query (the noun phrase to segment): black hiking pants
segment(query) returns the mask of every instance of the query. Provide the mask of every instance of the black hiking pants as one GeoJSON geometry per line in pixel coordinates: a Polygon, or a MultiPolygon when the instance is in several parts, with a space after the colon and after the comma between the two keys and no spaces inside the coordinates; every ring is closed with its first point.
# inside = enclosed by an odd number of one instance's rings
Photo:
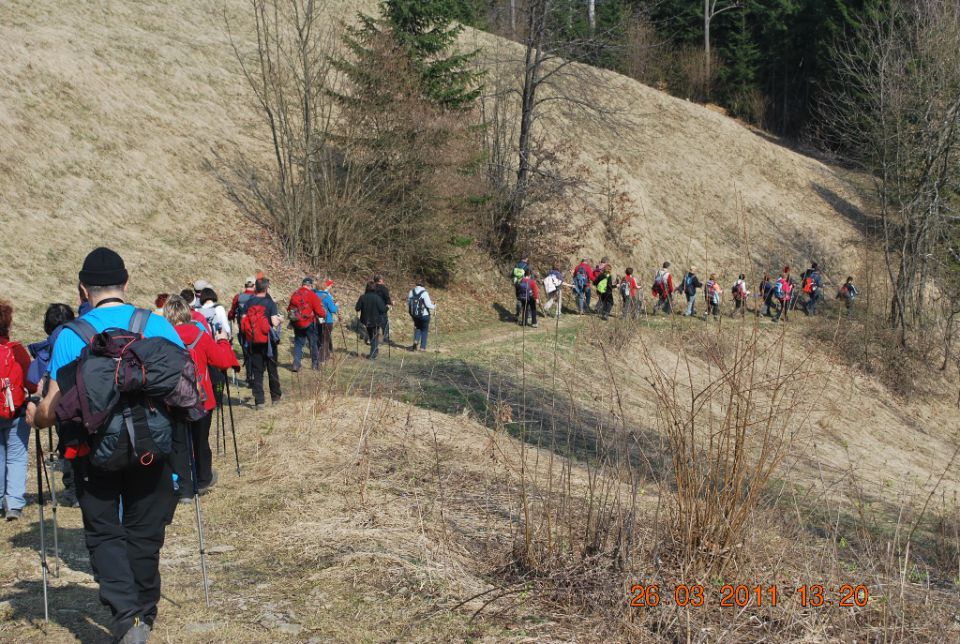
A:
{"type": "Polygon", "coordinates": [[[265,396],[263,382],[264,371],[268,376],[271,400],[275,402],[281,398],[281,389],[275,350],[273,358],[268,356],[268,343],[250,345],[252,385],[255,404],[263,404],[265,396]]]}
{"type": "Polygon", "coordinates": [[[113,619],[110,630],[118,641],[133,624],[136,616],[152,627],[157,615],[157,604],[161,595],[161,579],[158,567],[167,524],[172,520],[175,507],[171,464],[166,461],[157,461],[146,467],[137,465],[120,472],[107,472],[83,462],[79,466],[76,479],[77,494],[82,514],[85,538],[95,579],[100,584],[100,601],[110,608],[113,619]]]}

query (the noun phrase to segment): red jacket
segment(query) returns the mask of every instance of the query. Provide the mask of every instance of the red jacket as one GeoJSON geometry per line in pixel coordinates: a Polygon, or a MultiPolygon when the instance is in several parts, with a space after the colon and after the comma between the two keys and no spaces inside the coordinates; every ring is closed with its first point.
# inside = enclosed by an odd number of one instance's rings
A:
{"type": "Polygon", "coordinates": [[[574,269],[573,273],[574,277],[581,268],[585,269],[588,281],[588,286],[592,284],[596,278],[596,274],[592,267],[590,266],[588,262],[582,262],[574,269]]]}
{"type": "Polygon", "coordinates": [[[313,323],[317,318],[325,320],[326,316],[326,312],[321,300],[312,289],[305,286],[303,286],[292,294],[288,306],[288,312],[292,306],[293,298],[299,294],[307,304],[309,308],[305,315],[310,319],[306,326],[313,323]]]}
{"type": "Polygon", "coordinates": [[[634,276],[630,275],[625,275],[622,281],[626,282],[629,286],[629,291],[630,297],[637,297],[638,285],[634,276]]]}
{"type": "Polygon", "coordinates": [[[29,369],[32,360],[28,351],[20,343],[10,341],[8,337],[4,336],[0,336],[0,345],[5,345],[9,344],[15,360],[23,370],[24,378],[24,384],[30,394],[36,393],[37,388],[36,384],[29,383],[26,379],[26,375],[29,369]]]}
{"type": "Polygon", "coordinates": [[[237,309],[239,304],[239,298],[241,294],[248,294],[252,296],[255,294],[255,289],[252,287],[246,288],[242,292],[235,295],[232,301],[231,306],[227,314],[228,315],[228,319],[232,321],[236,320],[237,309]]]}
{"type": "Polygon", "coordinates": [[[198,380],[201,384],[205,396],[204,407],[207,411],[213,410],[216,406],[212,384],[208,371],[208,366],[216,369],[225,370],[230,368],[239,369],[239,365],[229,340],[214,341],[210,335],[200,330],[196,323],[192,322],[176,326],[175,330],[185,346],[189,347],[200,336],[191,353],[197,370],[198,380]]]}

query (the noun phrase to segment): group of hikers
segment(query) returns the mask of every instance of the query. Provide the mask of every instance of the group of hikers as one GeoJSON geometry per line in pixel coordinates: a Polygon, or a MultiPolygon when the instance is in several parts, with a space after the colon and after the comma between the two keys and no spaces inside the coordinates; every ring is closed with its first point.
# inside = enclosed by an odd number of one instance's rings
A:
{"type": "MultiPolygon", "coordinates": [[[[58,469],[63,470],[63,487],[55,504],[80,508],[93,572],[100,585],[100,601],[111,609],[114,642],[147,642],[160,598],[159,553],[177,504],[194,502],[201,539],[201,565],[204,555],[199,497],[217,485],[209,434],[218,410],[225,440],[224,401],[234,424],[230,382],[239,387],[238,374],[252,391],[254,411],[265,404],[264,374],[273,405],[282,401],[278,353],[285,320],[293,332],[291,371],[300,372],[307,347],[313,370],[332,358],[334,329],[340,311],[332,292],[333,281],[306,277],[288,299],[284,316],[263,273],[249,277],[226,309],[211,284],[201,279],[179,293],[159,293],[152,310],[137,308],[127,300],[129,276],[123,258],[113,250],[101,247],[89,252],[78,274],[79,306],[57,303],[47,306],[43,322],[44,340],[25,346],[10,339],[14,311],[10,302],[0,299],[0,491],[4,520],[19,521],[25,506],[30,431],[36,438],[38,498],[42,541],[44,480],[48,481],[40,431],[47,428],[51,452],[56,428],[58,469]]],[[[370,279],[355,306],[371,359],[377,358],[380,335],[391,344],[389,313],[394,304],[382,277],[370,279]]],[[[415,330],[411,351],[426,351],[431,318],[437,310],[422,282],[417,282],[407,295],[407,308],[415,330]]],[[[46,582],[45,548],[41,547],[42,568],[46,582]]]]}
{"type": "MultiPolygon", "coordinates": [[[[647,313],[646,300],[632,267],[625,268],[622,275],[615,274],[607,256],[596,264],[586,257],[573,269],[569,281],[557,265],[553,265],[541,281],[530,264],[528,257],[522,257],[510,272],[516,299],[516,322],[522,326],[538,327],[538,312],[560,319],[563,309],[563,288],[570,290],[574,298],[575,312],[579,315],[594,313],[606,321],[612,314],[616,297],[619,292],[622,318],[635,318],[647,313]],[[596,307],[590,308],[594,290],[597,296],[596,307]],[[541,283],[545,299],[541,300],[541,283]]],[[[755,293],[749,290],[745,274],[741,273],[729,288],[733,315],[744,316],[748,311],[748,301],[758,299],[761,304],[752,311],[757,315],[771,318],[773,322],[787,321],[789,312],[799,307],[807,316],[816,316],[827,283],[816,261],[796,279],[789,266],[785,266],[775,279],[769,274],[764,274],[755,293]]],[[[706,283],[701,281],[696,266],[691,266],[679,280],[675,281],[671,271],[671,263],[667,260],[654,274],[649,292],[654,300],[651,313],[681,313],[688,317],[697,317],[697,303],[702,296],[704,307],[702,319],[720,319],[726,291],[715,273],[709,273],[706,283]],[[686,300],[681,309],[674,300],[682,295],[686,300]]],[[[849,275],[836,292],[836,298],[843,301],[847,316],[851,315],[854,303],[860,293],[849,275]]]]}

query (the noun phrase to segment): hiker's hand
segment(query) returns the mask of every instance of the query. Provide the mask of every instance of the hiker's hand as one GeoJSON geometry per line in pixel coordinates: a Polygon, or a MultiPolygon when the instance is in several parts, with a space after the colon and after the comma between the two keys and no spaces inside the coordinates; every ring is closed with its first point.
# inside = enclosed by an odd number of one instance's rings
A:
{"type": "Polygon", "coordinates": [[[272,326],[277,327],[281,325],[283,320],[282,316],[278,315],[276,315],[271,317],[272,326]]]}
{"type": "Polygon", "coordinates": [[[226,332],[221,329],[216,332],[215,336],[215,340],[219,342],[219,341],[224,340],[229,340],[229,336],[226,333],[226,332]]]}
{"type": "Polygon", "coordinates": [[[28,427],[34,427],[34,419],[37,408],[36,404],[32,402],[28,402],[26,409],[25,417],[28,427]]]}

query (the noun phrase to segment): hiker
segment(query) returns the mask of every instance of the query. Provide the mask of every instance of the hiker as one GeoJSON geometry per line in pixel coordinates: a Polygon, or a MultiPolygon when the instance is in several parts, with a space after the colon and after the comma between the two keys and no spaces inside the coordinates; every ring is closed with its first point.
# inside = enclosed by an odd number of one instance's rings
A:
{"type": "Polygon", "coordinates": [[[519,322],[521,318],[522,308],[518,292],[519,284],[522,279],[526,276],[526,272],[529,267],[529,258],[525,255],[520,259],[510,271],[509,275],[515,291],[516,299],[516,312],[515,319],[519,322]]]}
{"type": "Polygon", "coordinates": [[[817,262],[813,262],[810,268],[805,271],[801,279],[802,291],[807,297],[804,310],[808,316],[815,316],[818,302],[821,298],[823,281],[817,262]]]}
{"type": "Polygon", "coordinates": [[[622,301],[622,317],[626,318],[631,315],[635,320],[639,316],[638,286],[637,282],[633,275],[633,268],[628,266],[625,270],[625,274],[620,281],[619,289],[622,301]]]}
{"type": "Polygon", "coordinates": [[[251,383],[254,399],[254,410],[261,410],[266,401],[263,383],[264,371],[268,376],[271,404],[278,404],[282,397],[281,386],[278,373],[278,347],[280,336],[280,329],[283,319],[275,302],[269,292],[269,279],[263,277],[255,281],[254,296],[247,301],[245,310],[240,326],[241,332],[249,346],[251,373],[251,383]]]}
{"type": "Polygon", "coordinates": [[[562,287],[565,287],[563,274],[555,264],[545,277],[543,281],[546,300],[543,306],[544,315],[547,315],[554,305],[557,307],[555,318],[559,319],[562,312],[562,287]]]}
{"type": "Polygon", "coordinates": [[[384,343],[391,344],[392,342],[389,323],[389,313],[393,305],[389,290],[385,284],[384,279],[381,275],[375,275],[373,280],[375,284],[375,290],[378,295],[383,301],[386,309],[381,318],[380,327],[383,333],[382,340],[384,343]]]}
{"type": "Polygon", "coordinates": [[[159,293],[155,299],[154,304],[154,312],[158,314],[158,315],[162,315],[163,307],[165,303],[170,296],[170,293],[159,293]]]}
{"type": "Polygon", "coordinates": [[[199,295],[195,293],[192,289],[183,289],[179,294],[179,296],[190,304],[192,312],[192,319],[201,325],[201,326],[206,332],[212,336],[213,333],[205,316],[198,310],[199,306],[195,306],[195,302],[199,299],[199,295]]]}
{"type": "Polygon", "coordinates": [[[318,321],[326,320],[326,312],[320,299],[313,290],[314,282],[313,277],[307,276],[302,281],[301,287],[291,295],[287,309],[287,316],[294,331],[293,360],[292,369],[293,373],[300,372],[304,345],[309,344],[312,370],[318,370],[320,361],[318,321]]]}
{"type": "Polygon", "coordinates": [[[202,289],[198,298],[201,304],[197,310],[204,317],[211,332],[214,336],[221,330],[225,333],[228,339],[232,339],[232,329],[228,315],[226,311],[222,305],[218,304],[218,298],[216,293],[210,286],[202,289]]]}
{"type": "Polygon", "coordinates": [[[360,323],[365,329],[369,340],[370,350],[367,357],[371,360],[377,359],[379,351],[379,333],[382,328],[382,319],[387,315],[387,306],[383,298],[378,294],[376,281],[370,281],[366,285],[364,294],[360,296],[354,309],[360,313],[360,323]]]}
{"type": "Polygon", "coordinates": [[[251,276],[246,278],[243,291],[235,295],[227,315],[228,319],[236,323],[238,332],[237,334],[243,357],[243,362],[245,377],[245,381],[248,386],[252,386],[251,367],[249,345],[242,333],[239,333],[240,326],[249,300],[255,296],[255,284],[256,278],[251,276]]]}
{"type": "Polygon", "coordinates": [[[697,289],[702,288],[703,285],[697,276],[697,270],[695,266],[691,266],[689,270],[683,279],[683,289],[687,302],[687,307],[684,315],[690,317],[696,315],[695,306],[697,289]]]}
{"type": "Polygon", "coordinates": [[[202,296],[203,289],[209,289],[213,290],[213,285],[209,282],[200,278],[193,283],[194,298],[191,304],[192,308],[197,309],[201,308],[203,303],[202,296]]]}
{"type": "Polygon", "coordinates": [[[525,270],[525,277],[517,284],[517,302],[520,315],[517,323],[521,326],[526,325],[529,318],[531,328],[538,328],[537,315],[537,306],[539,302],[539,289],[534,275],[532,269],[528,266],[525,270]]]}
{"type": "Polygon", "coordinates": [[[436,308],[423,284],[423,280],[418,280],[413,288],[408,294],[407,300],[408,304],[408,311],[414,324],[414,340],[410,351],[416,351],[419,345],[419,351],[426,351],[431,314],[436,308]]]}
{"type": "Polygon", "coordinates": [[[606,321],[612,309],[614,301],[614,292],[616,287],[614,278],[612,274],[612,266],[607,262],[594,283],[599,297],[597,312],[600,314],[602,320],[606,321]]]}
{"type": "MultiPolygon", "coordinates": [[[[594,282],[602,276],[606,267],[609,266],[609,259],[605,255],[593,269],[593,280],[594,282]]],[[[600,314],[602,309],[600,298],[598,296],[598,301],[594,313],[600,314]]]]}
{"type": "MultiPolygon", "coordinates": [[[[29,345],[28,350],[33,359],[27,372],[26,379],[28,386],[33,386],[39,394],[44,396],[49,374],[49,366],[52,356],[53,348],[64,324],[75,319],[75,314],[69,305],[58,303],[49,305],[45,313],[43,326],[46,339],[29,345]]],[[[74,474],[71,461],[64,459],[63,454],[58,454],[58,466],[61,472],[64,490],[57,495],[57,501],[58,505],[70,507],[79,507],[74,488],[74,474]]]]}
{"type": "Polygon", "coordinates": [[[703,317],[705,321],[709,315],[713,316],[714,320],[718,320],[720,315],[720,307],[722,299],[722,289],[719,284],[715,273],[711,273],[705,286],[704,291],[704,295],[707,309],[703,317]]]}
{"type": "Polygon", "coordinates": [[[589,258],[583,258],[580,264],[574,269],[573,282],[573,287],[576,298],[578,315],[581,315],[590,310],[591,294],[591,286],[595,278],[594,270],[591,267],[589,258]]]}
{"type": "Polygon", "coordinates": [[[760,315],[767,317],[771,317],[772,299],[773,297],[772,292],[774,287],[771,276],[767,273],[765,273],[761,281],[758,289],[762,300],[762,305],[759,312],[760,315]]]}
{"type": "Polygon", "coordinates": [[[734,314],[743,317],[746,313],[749,294],[746,284],[745,278],[745,274],[741,273],[734,284],[731,288],[731,292],[734,300],[734,314]]]}
{"type": "MultiPolygon", "coordinates": [[[[134,422],[142,451],[151,441],[159,451],[132,452],[129,441],[119,441],[111,452],[108,440],[97,443],[95,452],[89,449],[87,430],[74,420],[70,423],[82,438],[67,443],[68,458],[75,451],[76,485],[83,519],[84,533],[95,580],[99,582],[101,602],[110,607],[113,619],[111,630],[116,642],[146,642],[157,615],[157,605],[161,595],[161,582],[158,568],[166,527],[172,520],[175,507],[173,474],[170,461],[163,452],[161,429],[134,422]],[[118,471],[109,470],[95,463],[107,464],[115,457],[132,464],[118,471]]],[[[57,413],[76,414],[82,406],[75,394],[79,368],[88,357],[82,333],[102,332],[108,329],[141,331],[144,338],[163,338],[156,351],[165,356],[185,349],[173,327],[162,317],[137,309],[126,302],[128,275],[122,258],[114,251],[101,247],[87,254],[78,278],[94,310],[67,325],[59,334],[53,351],[48,392],[38,404],[33,399],[27,407],[27,422],[37,427],[48,427],[57,423],[57,413]],[[61,396],[61,379],[65,385],[61,396]]],[[[175,399],[179,406],[197,402],[195,382],[185,381],[189,386],[175,399]]],[[[166,439],[169,445],[172,419],[152,406],[155,422],[165,419],[166,439]]],[[[87,390],[114,388],[112,375],[107,382],[85,380],[87,390]]],[[[128,399],[124,409],[145,417],[145,405],[128,399]]],[[[118,411],[98,430],[105,431],[120,416],[118,411]]],[[[184,372],[171,380],[180,382],[184,372]]]]}
{"type": "Polygon", "coordinates": [[[655,275],[653,285],[651,291],[653,296],[658,299],[653,312],[655,315],[658,310],[663,310],[666,315],[672,313],[672,295],[675,289],[673,283],[672,276],[669,271],[670,262],[666,261],[655,275]]]}
{"type": "Polygon", "coordinates": [[[25,379],[31,365],[30,355],[22,345],[9,339],[13,318],[13,307],[7,300],[0,299],[0,390],[0,468],[0,489],[3,514],[7,521],[18,520],[26,503],[25,496],[27,475],[30,428],[24,416],[27,389],[32,393],[36,391],[36,385],[30,386],[25,379]]]}
{"type": "Polygon", "coordinates": [[[321,288],[313,291],[320,299],[326,314],[323,319],[318,321],[317,325],[318,329],[318,339],[320,358],[321,363],[325,362],[331,358],[334,350],[333,343],[333,330],[336,319],[335,317],[339,310],[332,295],[332,287],[334,283],[331,279],[325,279],[321,288]]]}
{"type": "Polygon", "coordinates": [[[178,474],[180,502],[189,501],[193,496],[193,480],[187,449],[192,449],[197,472],[196,486],[199,494],[205,494],[216,482],[217,476],[212,467],[212,453],[209,443],[209,436],[213,416],[211,412],[217,407],[217,401],[214,394],[214,383],[208,374],[219,373],[228,369],[240,369],[226,330],[222,327],[216,329],[213,339],[192,319],[190,304],[179,296],[171,296],[164,305],[164,316],[174,328],[178,336],[189,351],[196,367],[198,385],[205,414],[199,420],[191,421],[189,434],[192,444],[174,452],[179,458],[175,459],[174,466],[178,474]]]}
{"type": "Polygon", "coordinates": [[[793,286],[790,277],[790,269],[788,265],[774,284],[771,293],[771,302],[775,301],[777,307],[777,311],[773,318],[773,322],[778,322],[782,315],[784,322],[788,321],[788,311],[792,297],[793,286]]]}
{"type": "Polygon", "coordinates": [[[860,293],[854,284],[852,276],[848,276],[838,292],[836,298],[845,300],[844,301],[846,312],[846,317],[851,318],[854,301],[860,293]]]}

